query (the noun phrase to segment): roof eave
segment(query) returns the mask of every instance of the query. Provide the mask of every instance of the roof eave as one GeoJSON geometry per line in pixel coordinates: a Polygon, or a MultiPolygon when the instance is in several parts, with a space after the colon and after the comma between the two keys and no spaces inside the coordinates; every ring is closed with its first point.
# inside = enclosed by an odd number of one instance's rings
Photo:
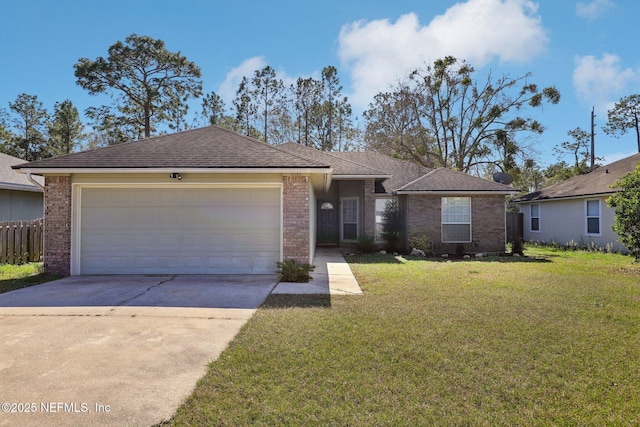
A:
{"type": "Polygon", "coordinates": [[[346,175],[334,174],[333,177],[334,180],[345,179],[377,179],[375,178],[384,179],[388,179],[392,178],[392,175],[346,175]]]}
{"type": "Polygon", "coordinates": [[[6,190],[17,191],[37,192],[42,192],[40,189],[35,186],[33,186],[25,184],[19,184],[7,183],[3,182],[1,183],[0,184],[0,189],[6,190]]]}
{"type": "Polygon", "coordinates": [[[414,190],[416,191],[408,190],[397,190],[395,193],[399,194],[416,195],[444,194],[463,195],[503,195],[507,196],[518,192],[517,190],[498,190],[494,191],[490,190],[414,190]]]}
{"type": "Polygon", "coordinates": [[[612,191],[608,192],[595,193],[567,196],[547,197],[534,198],[525,200],[521,200],[515,199],[512,201],[515,203],[527,203],[540,202],[551,201],[566,200],[587,198],[594,197],[598,197],[609,196],[618,192],[616,191],[612,191]]]}
{"type": "Polygon", "coordinates": [[[187,168],[177,166],[175,167],[151,168],[25,168],[17,169],[18,172],[27,174],[30,173],[34,175],[56,175],[81,174],[112,174],[135,173],[163,173],[172,172],[201,174],[206,173],[230,173],[234,174],[251,173],[307,173],[332,174],[332,168],[328,167],[276,167],[272,168],[264,167],[259,168],[245,167],[187,168]]]}

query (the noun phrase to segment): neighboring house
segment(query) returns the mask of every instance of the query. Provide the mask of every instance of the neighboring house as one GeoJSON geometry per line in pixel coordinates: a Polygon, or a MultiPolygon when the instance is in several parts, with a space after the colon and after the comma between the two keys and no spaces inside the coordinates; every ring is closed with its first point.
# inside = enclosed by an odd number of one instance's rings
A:
{"type": "Polygon", "coordinates": [[[626,252],[627,248],[618,241],[618,236],[612,229],[614,218],[614,209],[607,207],[606,199],[619,190],[612,187],[617,179],[636,168],[640,160],[640,153],[596,169],[588,174],[577,176],[557,184],[515,199],[514,202],[518,203],[523,217],[524,228],[523,232],[525,241],[535,241],[565,245],[593,246],[626,252]]]}
{"type": "Polygon", "coordinates": [[[256,274],[273,273],[277,260],[294,259],[300,262],[312,262],[317,244],[354,245],[360,236],[379,234],[385,202],[396,197],[407,219],[407,234],[427,234],[437,252],[456,252],[460,244],[468,252],[503,252],[505,248],[505,196],[516,192],[513,188],[446,169],[429,169],[373,153],[327,153],[291,143],[275,146],[217,127],[212,126],[23,164],[16,167],[22,172],[43,175],[45,179],[45,270],[63,275],[94,274],[212,274],[233,273],[256,274]]]}
{"type": "MultiPolygon", "coordinates": [[[[42,189],[29,180],[26,175],[13,170],[12,166],[19,164],[24,163],[23,159],[17,158],[0,152],[0,221],[17,221],[34,220],[43,217],[43,193],[42,189]]],[[[41,185],[44,185],[44,179],[38,176],[33,178],[41,185]]]]}

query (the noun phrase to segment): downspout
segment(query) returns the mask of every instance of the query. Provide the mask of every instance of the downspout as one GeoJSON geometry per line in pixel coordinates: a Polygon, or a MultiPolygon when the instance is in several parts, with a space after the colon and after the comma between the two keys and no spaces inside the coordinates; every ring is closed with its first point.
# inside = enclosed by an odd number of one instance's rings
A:
{"type": "Polygon", "coordinates": [[[31,173],[26,173],[26,175],[27,179],[37,187],[41,189],[44,193],[45,190],[45,187],[43,186],[34,179],[32,178],[31,173]]]}

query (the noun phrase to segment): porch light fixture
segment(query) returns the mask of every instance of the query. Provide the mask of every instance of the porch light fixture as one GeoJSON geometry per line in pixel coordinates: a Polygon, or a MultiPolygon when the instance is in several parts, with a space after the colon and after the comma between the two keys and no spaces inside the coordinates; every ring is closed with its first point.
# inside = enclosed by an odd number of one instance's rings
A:
{"type": "Polygon", "coordinates": [[[182,180],[182,177],[180,173],[177,173],[173,172],[175,173],[170,173],[169,177],[173,179],[175,179],[182,180]]]}

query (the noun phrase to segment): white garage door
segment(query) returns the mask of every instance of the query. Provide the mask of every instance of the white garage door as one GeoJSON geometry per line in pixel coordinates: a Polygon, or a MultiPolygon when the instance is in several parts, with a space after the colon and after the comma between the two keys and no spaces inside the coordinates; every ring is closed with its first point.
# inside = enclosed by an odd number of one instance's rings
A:
{"type": "Polygon", "coordinates": [[[245,189],[193,188],[182,189],[152,188],[133,189],[121,188],[83,188],[81,193],[80,238],[80,274],[273,274],[280,254],[280,188],[245,189]]]}

